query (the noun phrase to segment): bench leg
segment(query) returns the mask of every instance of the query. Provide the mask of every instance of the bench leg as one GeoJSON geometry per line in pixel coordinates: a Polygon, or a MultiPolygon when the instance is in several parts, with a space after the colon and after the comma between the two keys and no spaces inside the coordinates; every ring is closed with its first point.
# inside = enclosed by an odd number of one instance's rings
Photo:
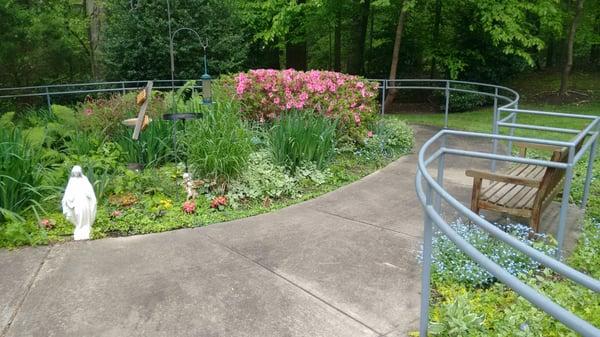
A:
{"type": "Polygon", "coordinates": [[[535,209],[535,207],[532,211],[532,213],[530,221],[530,227],[537,233],[539,233],[539,226],[541,218],[541,213],[540,209],[535,209]]]}
{"type": "Polygon", "coordinates": [[[474,178],[473,181],[473,185],[471,203],[471,210],[475,213],[479,214],[479,199],[481,191],[482,183],[482,178],[474,178]]]}

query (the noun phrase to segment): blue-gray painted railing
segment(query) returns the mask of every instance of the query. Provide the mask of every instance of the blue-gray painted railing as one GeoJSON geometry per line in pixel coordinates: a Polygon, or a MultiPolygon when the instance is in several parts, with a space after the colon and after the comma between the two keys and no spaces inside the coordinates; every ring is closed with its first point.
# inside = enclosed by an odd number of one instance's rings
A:
{"type": "MultiPolygon", "coordinates": [[[[594,326],[557,304],[509,273],[475,248],[453,230],[443,216],[441,210],[442,199],[459,213],[494,237],[574,282],[600,294],[600,281],[578,271],[562,263],[559,256],[555,259],[515,239],[469,209],[451,195],[443,187],[445,163],[445,157],[450,155],[491,160],[491,169],[495,170],[498,161],[530,164],[565,169],[565,174],[557,234],[559,251],[562,253],[574,166],[589,152],[588,163],[580,207],[585,207],[589,196],[594,160],[600,136],[600,117],[593,116],[518,109],[520,95],[512,89],[502,86],[473,82],[430,79],[401,79],[397,80],[372,80],[380,83],[381,114],[385,114],[385,101],[388,90],[416,89],[421,90],[439,90],[444,92],[444,129],[426,142],[419,151],[416,184],[417,194],[424,208],[424,231],[420,334],[426,337],[428,326],[433,227],[435,226],[464,252],[502,282],[536,306],[583,336],[600,336],[600,329],[594,326]],[[458,92],[482,95],[493,98],[491,134],[449,130],[448,126],[451,92],[458,92]],[[517,157],[512,155],[512,142],[520,142],[549,145],[557,147],[567,147],[569,151],[568,162],[562,163],[545,160],[517,157]],[[517,123],[518,114],[540,115],[556,118],[575,118],[589,122],[581,130],[517,123]],[[447,136],[469,137],[492,141],[492,152],[471,151],[448,147],[447,136]],[[514,136],[515,129],[523,129],[576,135],[569,141],[561,141],[546,139],[514,136]],[[437,160],[437,176],[434,180],[428,172],[427,167],[437,160]],[[507,142],[506,154],[498,154],[498,146],[501,141],[507,142]],[[438,141],[442,145],[430,155],[432,145],[438,141]],[[501,128],[508,128],[508,135],[501,135],[501,128]],[[577,144],[588,137],[580,148],[577,144]]],[[[0,88],[0,99],[36,96],[45,96],[49,108],[52,101],[51,97],[57,95],[131,91],[140,89],[148,81],[118,81],[75,84],[38,86],[15,88],[0,88]]],[[[172,89],[184,84],[186,80],[155,80],[155,89],[172,89]]]]}
{"type": "MultiPolygon", "coordinates": [[[[83,94],[119,93],[124,94],[131,91],[137,91],[146,86],[148,80],[143,80],[139,81],[121,81],[97,82],[70,84],[59,84],[39,86],[16,87],[8,88],[0,88],[0,99],[10,99],[28,97],[44,97],[49,110],[51,109],[52,101],[52,97],[57,96],[65,96],[83,94]]],[[[154,85],[153,90],[165,90],[176,89],[183,86],[188,80],[153,80],[154,85]]],[[[200,80],[196,80],[197,84],[193,88],[198,90],[202,88],[200,80]]]]}

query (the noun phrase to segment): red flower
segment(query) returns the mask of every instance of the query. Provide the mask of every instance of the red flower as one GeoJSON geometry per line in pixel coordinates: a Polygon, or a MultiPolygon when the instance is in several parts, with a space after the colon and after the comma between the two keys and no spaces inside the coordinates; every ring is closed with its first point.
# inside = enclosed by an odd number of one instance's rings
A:
{"type": "Polygon", "coordinates": [[[227,197],[225,196],[216,196],[211,202],[210,207],[216,209],[218,209],[227,205],[228,201],[227,197]]]}
{"type": "Polygon", "coordinates": [[[354,120],[357,126],[360,126],[361,122],[361,119],[359,114],[358,113],[354,113],[354,120]]]}
{"type": "Polygon", "coordinates": [[[196,204],[194,200],[189,200],[185,202],[184,202],[182,206],[182,208],[183,212],[187,214],[191,214],[195,213],[196,209],[196,204]]]}
{"type": "Polygon", "coordinates": [[[43,219],[39,221],[39,225],[44,228],[47,229],[52,229],[55,224],[56,223],[52,220],[48,219],[43,219]]]}
{"type": "Polygon", "coordinates": [[[121,216],[122,216],[122,211],[118,210],[114,210],[116,211],[111,212],[110,217],[113,218],[117,218],[121,216]]]}
{"type": "Polygon", "coordinates": [[[368,131],[367,133],[367,137],[370,138],[374,137],[373,136],[373,132],[372,131],[368,131]]]}

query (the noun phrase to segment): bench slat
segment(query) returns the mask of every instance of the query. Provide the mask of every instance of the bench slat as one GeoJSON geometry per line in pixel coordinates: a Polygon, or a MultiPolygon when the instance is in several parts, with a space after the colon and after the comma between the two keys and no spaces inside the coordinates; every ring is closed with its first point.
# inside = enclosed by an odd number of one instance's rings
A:
{"type": "MultiPolygon", "coordinates": [[[[515,185],[502,182],[495,182],[486,187],[482,192],[481,198],[489,201],[495,204],[499,198],[500,198],[511,190],[511,186],[515,186],[515,185]]],[[[514,169],[508,172],[507,173],[513,176],[519,176],[523,171],[528,169],[530,165],[517,165],[514,169]]]]}
{"type": "MultiPolygon", "coordinates": [[[[482,198],[490,202],[498,204],[503,204],[502,200],[512,196],[520,191],[521,187],[525,187],[521,185],[511,184],[502,182],[495,185],[491,188],[484,190],[482,194],[482,198]]],[[[536,169],[534,165],[519,165],[521,166],[510,175],[520,177],[527,176],[531,172],[536,169]]]]}

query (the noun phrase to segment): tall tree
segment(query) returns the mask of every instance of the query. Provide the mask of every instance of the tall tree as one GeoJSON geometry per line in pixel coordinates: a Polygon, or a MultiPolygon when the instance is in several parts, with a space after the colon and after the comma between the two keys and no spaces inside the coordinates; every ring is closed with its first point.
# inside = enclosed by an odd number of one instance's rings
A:
{"type": "MultiPolygon", "coordinates": [[[[432,40],[433,48],[435,49],[439,42],[440,36],[441,17],[442,9],[442,0],[435,0],[434,19],[434,24],[432,36],[432,40]]],[[[437,58],[435,56],[431,58],[430,78],[433,79],[436,75],[437,62],[437,58]]]]}
{"type": "Polygon", "coordinates": [[[97,79],[98,77],[98,70],[97,53],[99,45],[100,37],[100,17],[101,9],[98,5],[97,0],[84,0],[85,11],[88,18],[89,26],[88,30],[88,34],[89,48],[88,46],[90,61],[92,75],[92,78],[97,79]]]}
{"type": "MultiPolygon", "coordinates": [[[[397,74],[399,58],[400,50],[405,22],[406,16],[409,9],[413,2],[403,0],[400,5],[400,7],[396,29],[393,49],[390,69],[389,76],[389,80],[394,80],[397,78],[397,74]]],[[[394,101],[397,94],[397,90],[391,89],[388,94],[384,103],[388,109],[394,101]]]]}
{"type": "MultiPolygon", "coordinates": [[[[103,54],[109,79],[166,79],[170,77],[168,21],[166,15],[167,5],[165,1],[141,1],[133,9],[129,1],[115,0],[104,0],[107,21],[103,43],[103,54]]],[[[245,63],[248,59],[248,37],[239,12],[230,1],[212,0],[189,0],[179,2],[172,9],[172,25],[174,29],[184,26],[196,29],[202,41],[208,40],[208,70],[213,75],[241,70],[245,68],[245,63]]],[[[175,77],[179,79],[188,79],[199,78],[203,71],[203,50],[197,35],[182,29],[174,37],[175,67],[175,77]]]]}
{"type": "Polygon", "coordinates": [[[584,0],[576,0],[573,17],[568,27],[567,41],[565,53],[565,60],[562,71],[560,88],[559,93],[560,96],[564,96],[567,94],[569,77],[573,64],[573,46],[574,44],[576,31],[583,14],[584,0]]]}
{"type": "MultiPolygon", "coordinates": [[[[292,68],[298,70],[307,70],[308,56],[305,21],[305,12],[301,9],[291,17],[291,22],[289,30],[285,39],[286,65],[287,68],[292,68]]],[[[295,0],[296,4],[301,5],[306,3],[306,0],[295,0]]]]}
{"type": "Polygon", "coordinates": [[[333,49],[334,57],[334,64],[333,69],[338,72],[341,71],[341,55],[342,43],[341,39],[342,25],[342,11],[340,6],[338,6],[335,11],[335,15],[334,38],[334,45],[333,49]]]}
{"type": "Polygon", "coordinates": [[[348,73],[353,74],[364,74],[364,66],[365,48],[371,2],[370,0],[355,0],[354,10],[358,12],[358,19],[353,21],[351,35],[351,48],[348,61],[348,73]]]}

